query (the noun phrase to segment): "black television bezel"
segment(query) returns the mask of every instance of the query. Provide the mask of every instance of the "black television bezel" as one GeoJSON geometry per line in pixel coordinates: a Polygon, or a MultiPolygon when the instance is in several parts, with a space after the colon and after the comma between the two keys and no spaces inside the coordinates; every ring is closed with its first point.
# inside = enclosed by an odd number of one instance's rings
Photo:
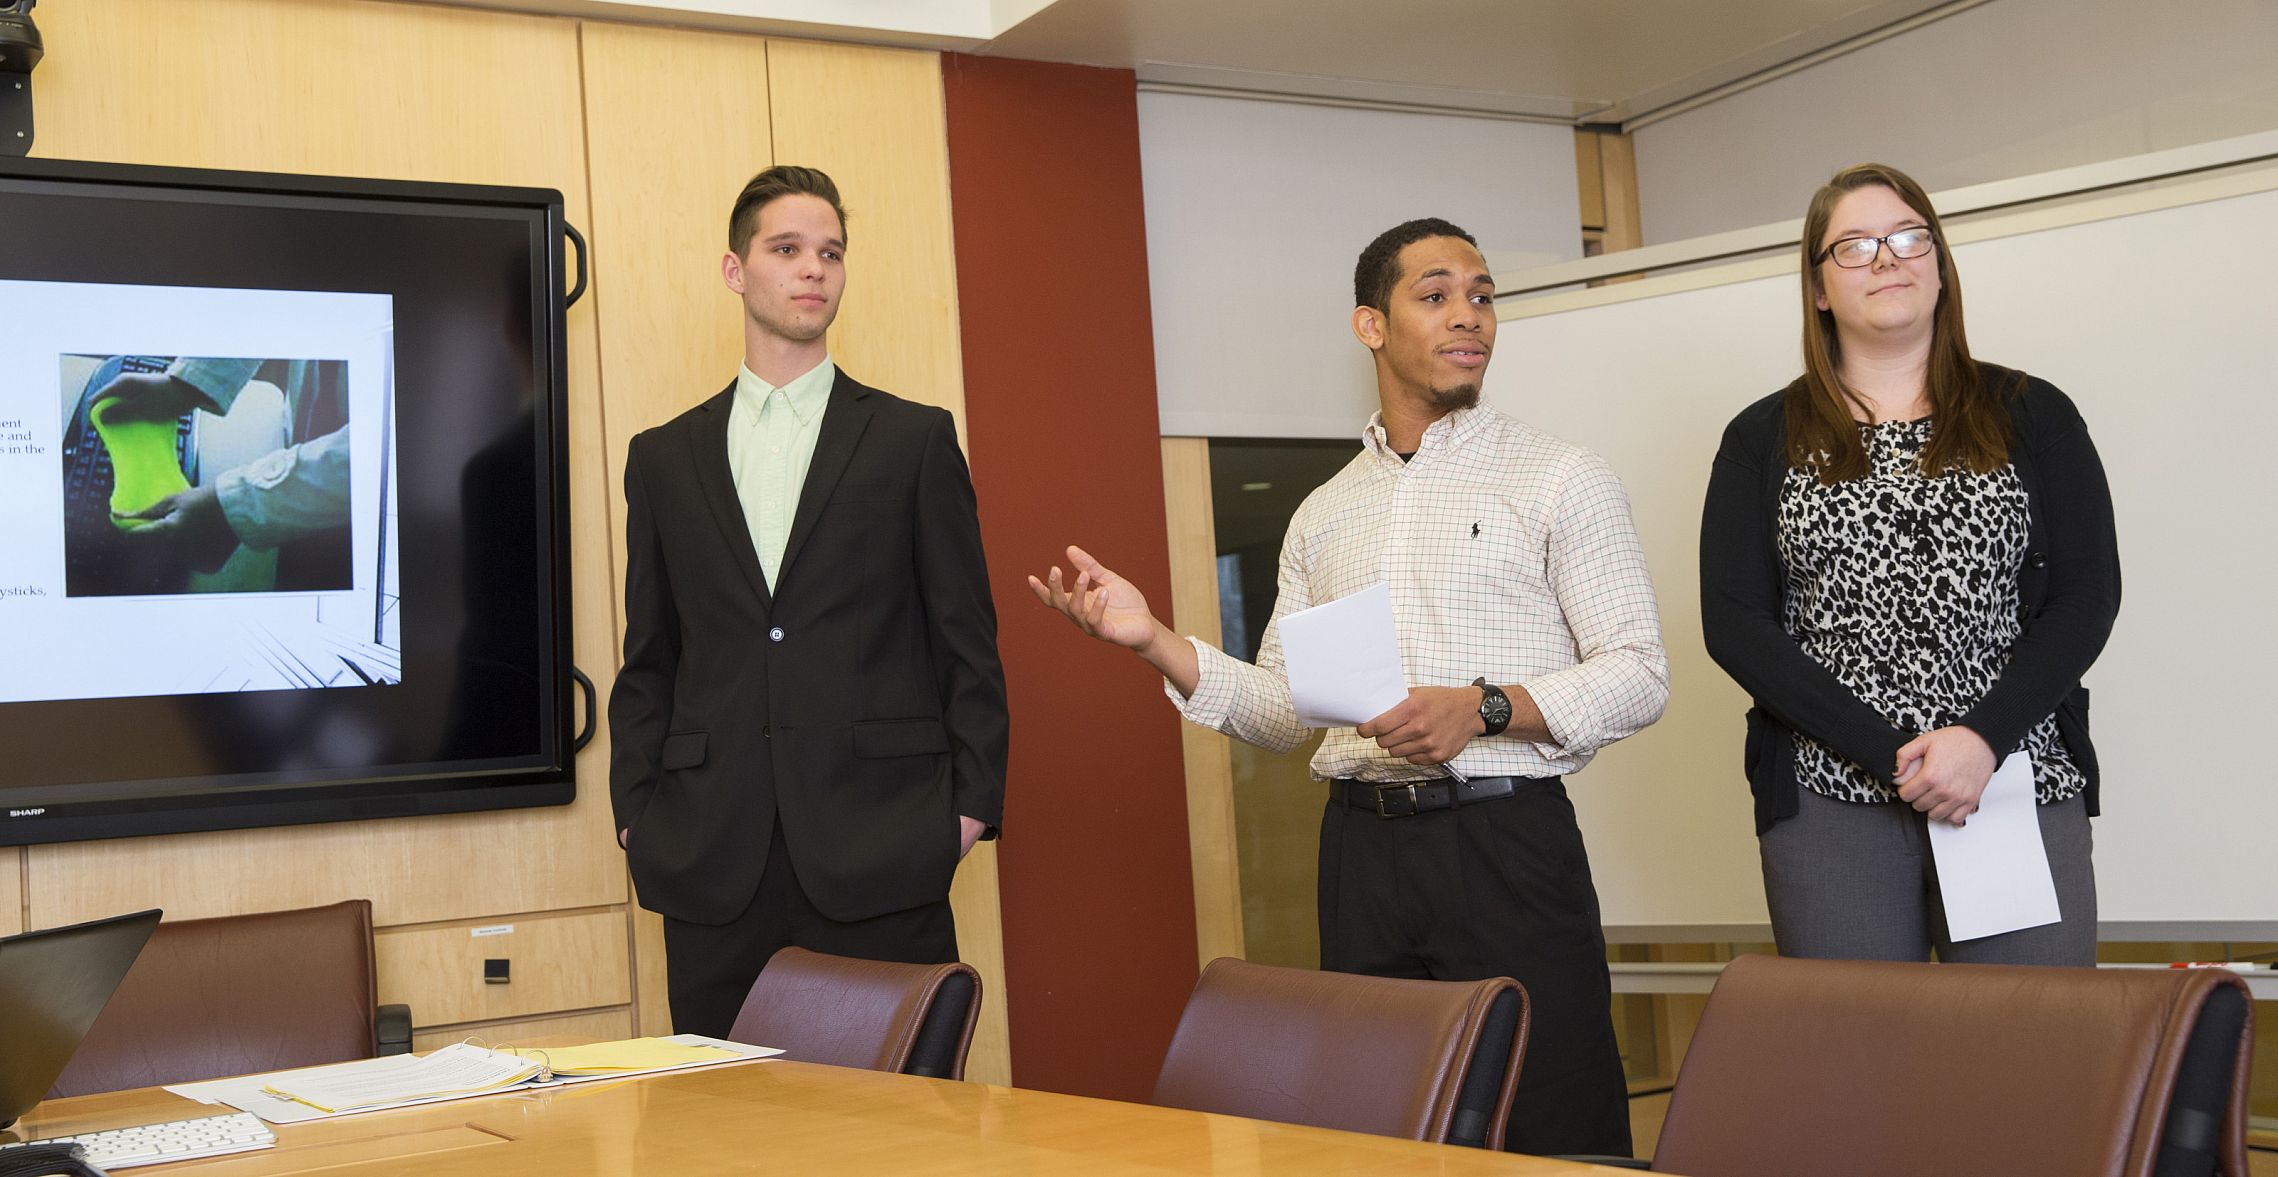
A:
{"type": "Polygon", "coordinates": [[[550,711],[550,738],[538,752],[552,761],[542,766],[467,772],[404,772],[301,786],[270,786],[240,794],[185,791],[118,799],[37,807],[33,813],[0,806],[0,847],[567,805],[575,800],[574,660],[571,579],[572,549],[568,416],[565,239],[568,233],[562,193],[555,189],[9,157],[0,157],[0,182],[35,181],[144,190],[162,200],[169,191],[243,198],[244,204],[307,204],[329,200],[467,207],[537,214],[543,225],[529,290],[534,309],[532,355],[547,358],[548,373],[537,389],[549,402],[531,418],[545,436],[532,439],[549,462],[538,472],[545,482],[551,640],[541,644],[539,668],[550,711]]]}

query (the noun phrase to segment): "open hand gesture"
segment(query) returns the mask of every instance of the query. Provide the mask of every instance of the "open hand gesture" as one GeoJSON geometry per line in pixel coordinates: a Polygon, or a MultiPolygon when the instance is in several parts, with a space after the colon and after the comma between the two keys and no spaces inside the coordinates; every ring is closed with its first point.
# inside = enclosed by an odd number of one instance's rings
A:
{"type": "Polygon", "coordinates": [[[1150,611],[1140,590],[1079,548],[1070,545],[1066,554],[1077,573],[1073,585],[1063,587],[1063,569],[1054,565],[1044,581],[1032,575],[1027,581],[1041,603],[1059,611],[1089,636],[1139,651],[1155,640],[1162,627],[1150,611]]]}

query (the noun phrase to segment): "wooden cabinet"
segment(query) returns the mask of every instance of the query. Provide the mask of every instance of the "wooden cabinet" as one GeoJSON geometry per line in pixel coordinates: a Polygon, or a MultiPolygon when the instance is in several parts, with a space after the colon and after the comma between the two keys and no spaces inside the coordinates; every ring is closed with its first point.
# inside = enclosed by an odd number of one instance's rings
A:
{"type": "Polygon", "coordinates": [[[625,1005],[631,1001],[630,962],[625,914],[621,908],[582,913],[382,930],[376,936],[379,1001],[408,1003],[419,1029],[505,1019],[520,1019],[625,1005]],[[505,961],[506,981],[496,982],[486,979],[485,961],[505,961]]]}

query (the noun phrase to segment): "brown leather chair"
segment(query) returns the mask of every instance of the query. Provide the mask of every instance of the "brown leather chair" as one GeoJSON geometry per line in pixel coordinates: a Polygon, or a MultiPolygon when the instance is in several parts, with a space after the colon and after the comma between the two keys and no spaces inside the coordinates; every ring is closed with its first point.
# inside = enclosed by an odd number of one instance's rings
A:
{"type": "Polygon", "coordinates": [[[1509,978],[1461,982],[1396,979],[1266,966],[1223,957],[1207,965],[1188,1003],[1153,1092],[1153,1104],[1428,1141],[1500,1149],[1530,1026],[1525,989],[1509,978]]]}
{"type": "Polygon", "coordinates": [[[782,1048],[792,1060],[961,1080],[981,1000],[978,972],[964,963],[920,965],[862,960],[817,953],[793,947],[775,953],[754,983],[728,1036],[733,1042],[782,1048]]]}
{"type": "Polygon", "coordinates": [[[409,1050],[409,1012],[405,1006],[377,1007],[370,901],[353,900],[308,909],[160,923],[49,1095],[62,1096],[169,1084],[351,1060],[409,1050]]]}
{"type": "Polygon", "coordinates": [[[2067,1177],[2136,1177],[2188,1173],[2246,1177],[2246,1091],[2252,1039],[2251,1004],[2242,978],[2220,970],[2108,970],[1796,960],[1751,956],[1728,964],[1709,1000],[1686,1055],[1653,1158],[1653,1169],[1699,1177],[1733,1177],[2063,1174],[2067,1177]]]}

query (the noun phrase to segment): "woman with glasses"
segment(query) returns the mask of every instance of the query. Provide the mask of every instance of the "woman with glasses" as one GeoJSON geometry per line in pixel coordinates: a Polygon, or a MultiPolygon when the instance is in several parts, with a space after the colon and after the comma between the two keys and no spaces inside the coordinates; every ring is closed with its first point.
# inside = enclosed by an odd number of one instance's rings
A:
{"type": "Polygon", "coordinates": [[[2088,818],[2097,811],[2097,768],[2080,681],[2106,641],[2120,601],[2120,577],[2109,492],[2097,453],[2071,400],[2045,381],[1972,359],[1965,337],[1959,279],[1936,213],[1919,184],[1888,166],[1865,164],[1839,171],[1809,202],[1802,239],[1803,375],[1740,413],[1725,431],[1709,484],[1700,542],[1704,636],[1711,656],[1755,698],[1747,717],[1746,759],[1774,936],[1783,955],[1883,959],[2092,965],[2097,914],[2088,818]],[[2032,791],[2063,919],[2057,923],[1957,942],[1947,934],[1927,825],[1968,821],[2004,759],[2018,759],[1995,786],[2032,791]]]}

